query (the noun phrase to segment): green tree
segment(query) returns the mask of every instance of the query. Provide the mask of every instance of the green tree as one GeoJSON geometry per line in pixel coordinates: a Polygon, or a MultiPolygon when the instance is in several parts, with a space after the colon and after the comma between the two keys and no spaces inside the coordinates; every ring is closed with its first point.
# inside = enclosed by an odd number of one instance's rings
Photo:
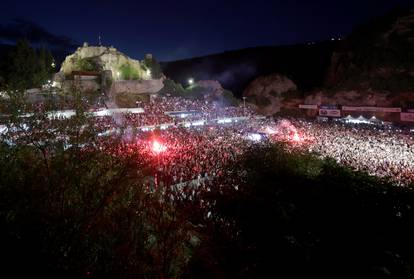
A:
{"type": "Polygon", "coordinates": [[[143,60],[143,65],[148,69],[151,71],[151,78],[154,79],[158,79],[162,77],[162,72],[160,64],[159,64],[155,58],[151,58],[147,57],[143,60]]]}
{"type": "Polygon", "coordinates": [[[4,61],[6,72],[2,74],[3,78],[2,82],[4,87],[8,87],[14,90],[21,90],[29,88],[38,88],[45,84],[47,80],[51,80],[53,72],[52,64],[54,61],[52,54],[46,48],[42,48],[38,51],[32,48],[27,40],[19,40],[8,58],[4,61]]]}
{"type": "Polygon", "coordinates": [[[41,48],[37,57],[36,71],[34,77],[34,82],[36,86],[37,87],[41,86],[47,82],[49,80],[51,80],[53,71],[52,63],[54,62],[53,56],[51,55],[50,51],[44,48],[41,48]]]}
{"type": "Polygon", "coordinates": [[[126,80],[137,80],[141,78],[139,73],[137,69],[132,65],[130,63],[126,63],[126,64],[121,65],[119,69],[121,79],[126,80]]]}
{"type": "Polygon", "coordinates": [[[188,221],[188,211],[178,208],[178,195],[161,187],[156,191],[150,191],[145,183],[148,179],[148,168],[152,168],[151,161],[141,155],[138,149],[131,149],[121,135],[125,127],[119,127],[121,133],[107,138],[97,136],[106,130],[86,113],[80,92],[73,91],[76,115],[69,119],[61,120],[49,119],[47,110],[37,109],[25,103],[24,95],[10,94],[10,98],[0,101],[1,110],[11,115],[4,121],[9,129],[7,134],[1,135],[0,148],[0,241],[2,257],[8,255],[5,265],[16,274],[22,271],[16,267],[23,265],[31,267],[31,272],[42,277],[49,276],[78,278],[86,276],[132,278],[179,278],[188,263],[193,245],[189,244],[189,238],[194,230],[188,221]],[[34,113],[23,118],[20,114],[23,107],[34,113]]]}
{"type": "Polygon", "coordinates": [[[186,93],[186,91],[181,84],[177,83],[170,79],[165,79],[163,82],[164,86],[158,93],[158,94],[166,96],[180,97],[184,97],[186,93]]]}
{"type": "Polygon", "coordinates": [[[8,71],[8,82],[11,89],[24,89],[34,87],[36,84],[36,76],[35,78],[37,67],[37,57],[36,53],[27,40],[21,40],[17,42],[15,49],[12,53],[10,64],[8,71]]]}
{"type": "Polygon", "coordinates": [[[80,71],[99,71],[100,69],[99,65],[91,58],[82,58],[76,61],[76,69],[80,71]]]}

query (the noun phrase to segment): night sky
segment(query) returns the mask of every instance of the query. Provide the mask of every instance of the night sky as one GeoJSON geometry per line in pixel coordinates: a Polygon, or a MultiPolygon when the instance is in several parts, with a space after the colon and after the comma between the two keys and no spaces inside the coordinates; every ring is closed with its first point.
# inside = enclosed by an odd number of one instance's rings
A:
{"type": "Polygon", "coordinates": [[[2,0],[0,11],[0,42],[11,42],[21,30],[29,30],[37,39],[51,41],[63,45],[78,45],[85,41],[96,45],[100,34],[104,45],[112,45],[134,58],[141,59],[145,53],[153,53],[158,60],[163,61],[174,60],[253,46],[290,44],[328,39],[332,37],[342,37],[350,32],[354,26],[372,17],[383,14],[397,4],[413,6],[412,0],[391,0],[385,1],[361,0],[334,1],[330,0],[304,1],[294,0],[266,1],[262,0],[242,1],[225,0],[197,1],[170,1],[150,0],[144,1],[108,0],[34,1],[2,0]]]}

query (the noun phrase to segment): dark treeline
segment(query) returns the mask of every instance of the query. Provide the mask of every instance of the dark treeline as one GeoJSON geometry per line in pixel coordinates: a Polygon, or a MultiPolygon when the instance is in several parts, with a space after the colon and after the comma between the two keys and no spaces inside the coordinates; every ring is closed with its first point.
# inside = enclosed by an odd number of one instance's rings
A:
{"type": "Polygon", "coordinates": [[[51,78],[55,68],[54,59],[50,51],[46,48],[34,49],[27,40],[20,40],[4,55],[2,57],[0,61],[0,88],[17,89],[38,88],[45,84],[51,78]]]}

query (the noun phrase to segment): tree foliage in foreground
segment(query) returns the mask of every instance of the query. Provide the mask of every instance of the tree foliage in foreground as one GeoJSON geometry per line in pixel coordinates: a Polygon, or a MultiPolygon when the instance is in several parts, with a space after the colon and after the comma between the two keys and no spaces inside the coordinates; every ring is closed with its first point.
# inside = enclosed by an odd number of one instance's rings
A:
{"type": "MultiPolygon", "coordinates": [[[[92,277],[99,278],[105,276],[127,278],[175,278],[179,277],[187,263],[197,238],[195,230],[186,218],[187,210],[177,210],[171,192],[149,191],[147,181],[149,170],[138,150],[131,150],[123,138],[115,136],[104,140],[109,141],[103,145],[97,135],[100,131],[84,111],[83,106],[77,106],[77,115],[68,120],[49,120],[45,112],[36,112],[30,117],[23,118],[12,112],[7,128],[18,132],[3,137],[0,147],[0,213],[2,258],[7,259],[4,265],[9,271],[18,276],[26,272],[44,277],[92,277]]],[[[9,101],[19,103],[12,95],[9,101]]]]}
{"type": "Polygon", "coordinates": [[[392,185],[385,179],[379,179],[340,166],[332,160],[320,160],[310,155],[305,155],[295,152],[286,152],[282,146],[255,148],[249,152],[235,165],[230,167],[231,171],[242,175],[242,182],[230,176],[217,183],[211,192],[207,193],[205,199],[214,200],[209,210],[213,213],[209,242],[203,242],[189,268],[198,275],[193,278],[265,278],[269,277],[282,278],[353,278],[357,277],[372,278],[412,278],[414,265],[413,252],[414,193],[411,188],[398,188],[392,185]],[[205,257],[202,253],[211,253],[211,257],[205,257]]]}
{"type": "Polygon", "coordinates": [[[38,88],[45,84],[49,79],[50,81],[54,70],[53,65],[54,60],[49,50],[42,48],[38,50],[33,49],[27,40],[19,40],[10,55],[3,63],[4,64],[3,69],[0,69],[0,74],[3,80],[1,86],[15,90],[19,90],[31,88],[38,88]]]}
{"type": "MultiPolygon", "coordinates": [[[[350,278],[354,277],[377,278],[412,278],[414,265],[412,229],[414,200],[413,192],[408,189],[397,188],[387,182],[342,167],[330,160],[320,160],[313,156],[290,151],[279,145],[255,147],[225,169],[226,176],[216,178],[209,184],[194,188],[188,185],[183,187],[160,187],[154,192],[147,180],[152,174],[151,164],[138,151],[131,148],[122,136],[103,138],[96,136],[102,131],[86,113],[80,102],[76,103],[77,115],[69,120],[49,120],[44,110],[37,111],[24,103],[24,95],[12,94],[3,108],[10,114],[8,128],[17,132],[3,136],[0,149],[0,241],[4,272],[20,277],[27,271],[31,276],[63,278],[255,278],[280,277],[350,278]],[[35,112],[31,117],[20,118],[18,109],[24,107],[35,112]]],[[[74,98],[79,101],[80,95],[75,94],[74,98]]]]}

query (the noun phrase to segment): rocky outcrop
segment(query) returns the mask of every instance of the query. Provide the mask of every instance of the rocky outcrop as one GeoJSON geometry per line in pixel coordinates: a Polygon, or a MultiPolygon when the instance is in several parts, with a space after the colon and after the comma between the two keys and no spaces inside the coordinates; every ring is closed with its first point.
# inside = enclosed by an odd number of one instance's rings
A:
{"type": "Polygon", "coordinates": [[[289,96],[296,93],[297,87],[295,83],[291,80],[285,76],[277,74],[273,74],[271,75],[257,78],[251,83],[244,92],[243,96],[246,97],[247,102],[255,104],[258,108],[259,113],[266,115],[271,115],[276,113],[280,111],[281,106],[283,100],[293,96],[289,96]]]}
{"type": "Polygon", "coordinates": [[[71,55],[67,56],[62,65],[60,71],[63,75],[68,76],[74,71],[99,71],[99,72],[108,70],[112,71],[113,80],[122,80],[125,73],[134,77],[134,79],[150,79],[150,73],[143,67],[139,61],[130,58],[113,47],[97,46],[89,46],[85,43],[84,46],[77,49],[76,52],[71,55]]]}

